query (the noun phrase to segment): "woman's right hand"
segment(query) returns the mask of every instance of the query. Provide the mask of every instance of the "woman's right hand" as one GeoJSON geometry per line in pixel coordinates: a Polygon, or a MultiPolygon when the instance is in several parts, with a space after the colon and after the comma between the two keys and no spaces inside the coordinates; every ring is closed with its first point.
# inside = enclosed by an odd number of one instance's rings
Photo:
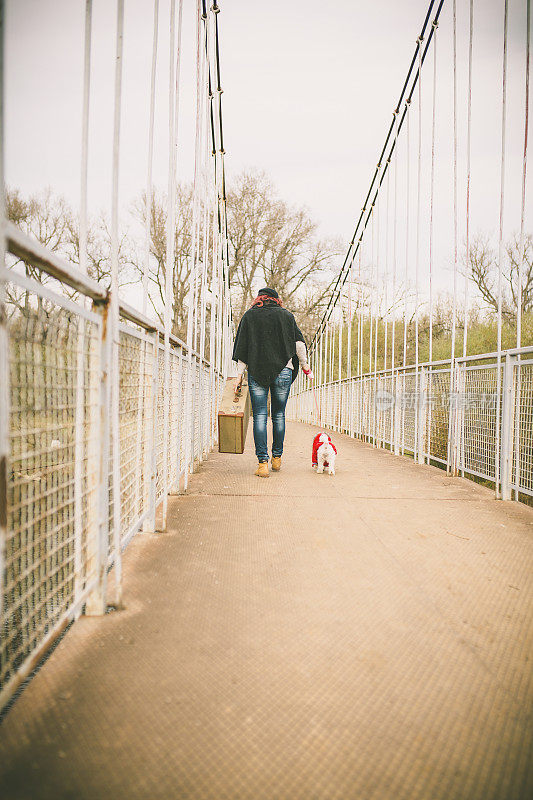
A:
{"type": "Polygon", "coordinates": [[[314,375],[311,369],[307,370],[303,370],[308,380],[313,380],[314,376],[314,375]]]}

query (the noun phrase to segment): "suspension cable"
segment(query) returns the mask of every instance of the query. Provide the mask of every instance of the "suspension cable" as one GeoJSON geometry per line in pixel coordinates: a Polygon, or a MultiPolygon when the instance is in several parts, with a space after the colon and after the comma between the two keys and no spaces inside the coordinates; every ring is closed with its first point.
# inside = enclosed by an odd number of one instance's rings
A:
{"type": "Polygon", "coordinates": [[[371,233],[371,262],[370,285],[370,299],[369,303],[370,319],[369,342],[369,355],[368,374],[372,372],[373,333],[374,300],[375,293],[374,288],[375,258],[375,229],[374,206],[372,206],[371,233]]]}
{"type": "Polygon", "coordinates": [[[82,272],[87,273],[87,240],[88,164],[89,113],[90,101],[90,93],[92,18],[92,0],[86,0],[85,17],[84,59],[83,92],[82,131],[81,164],[80,218],[79,241],[79,267],[82,272]]]}
{"type": "Polygon", "coordinates": [[[495,442],[496,446],[495,459],[495,488],[496,498],[501,497],[500,476],[500,432],[501,386],[502,382],[501,369],[502,327],[502,280],[504,249],[503,240],[504,213],[505,163],[506,121],[507,77],[507,41],[508,19],[508,0],[504,0],[503,52],[502,75],[502,108],[501,143],[500,197],[499,226],[498,260],[497,313],[497,358],[496,417],[495,421],[496,427],[495,442]]]}
{"type": "Polygon", "coordinates": [[[374,359],[374,378],[373,385],[374,389],[373,418],[373,447],[377,446],[376,445],[377,406],[375,401],[377,388],[378,354],[379,321],[380,311],[380,289],[379,285],[380,273],[380,199],[378,195],[376,203],[376,270],[375,293],[375,302],[376,306],[375,313],[374,359]]]}
{"type": "Polygon", "coordinates": [[[217,0],[213,0],[211,8],[214,15],[215,61],[218,124],[219,138],[219,146],[218,151],[219,155],[220,191],[218,199],[218,224],[220,232],[220,252],[222,279],[224,290],[224,298],[222,302],[223,312],[223,325],[221,361],[222,371],[226,376],[230,360],[229,350],[230,346],[230,337],[233,325],[230,298],[229,253],[229,244],[227,228],[226,183],[225,175],[224,146],[222,118],[222,92],[219,47],[219,30],[218,15],[220,11],[217,0]]]}
{"type": "Polygon", "coordinates": [[[324,378],[325,376],[324,384],[328,383],[330,379],[329,362],[329,319],[325,331],[325,339],[324,346],[325,344],[324,355],[324,378]]]}
{"type": "Polygon", "coordinates": [[[359,279],[359,322],[358,345],[358,375],[362,377],[363,371],[364,322],[364,316],[363,312],[364,308],[364,298],[362,278],[362,269],[363,247],[362,241],[360,242],[359,255],[359,267],[358,271],[359,279]]]}
{"type": "MultiPolygon", "coordinates": [[[[386,168],[379,177],[380,165],[384,160],[385,154],[393,133],[395,118],[393,113],[393,119],[390,125],[366,198],[347,252],[320,323],[313,339],[313,345],[322,327],[325,323],[338,299],[343,285],[347,277],[347,268],[350,257],[355,258],[361,237],[359,231],[365,229],[369,221],[370,213],[365,217],[366,209],[372,206],[369,202],[373,192],[375,198],[384,179],[386,168]],[[357,244],[353,252],[351,251],[358,238],[357,244]]],[[[423,40],[435,0],[431,0],[409,69],[395,110],[398,111],[406,95],[411,98],[417,83],[419,73],[418,69],[413,73],[418,57],[419,40],[423,40]],[[413,75],[412,83],[408,92],[409,83],[413,75]]],[[[423,65],[432,37],[434,29],[432,26],[421,59],[423,65]]],[[[440,0],[435,15],[434,21],[438,20],[445,0],[440,0]]],[[[396,140],[392,142],[388,157],[388,162],[395,146],[396,140]]],[[[405,116],[405,109],[398,127],[398,133],[402,126],[405,116]]]]}
{"type": "Polygon", "coordinates": [[[430,185],[430,213],[429,236],[429,361],[432,362],[433,358],[433,288],[434,224],[434,199],[435,165],[435,140],[436,118],[436,98],[437,76],[437,32],[438,22],[433,22],[434,35],[433,54],[433,83],[432,108],[431,160],[430,185]]]}
{"type": "Polygon", "coordinates": [[[204,129],[204,103],[205,51],[202,45],[202,5],[201,0],[196,1],[196,86],[195,136],[194,157],[192,234],[191,252],[192,262],[189,272],[187,323],[187,352],[186,413],[188,428],[186,434],[186,450],[184,484],[188,487],[188,477],[192,469],[194,457],[193,435],[194,437],[193,422],[194,414],[192,392],[194,379],[192,351],[197,349],[198,331],[198,307],[197,309],[199,264],[201,243],[202,211],[200,198],[203,173],[204,149],[202,145],[204,129]]]}
{"type": "Polygon", "coordinates": [[[340,308],[341,315],[340,313],[339,326],[339,373],[338,371],[339,377],[339,382],[342,378],[342,332],[344,320],[343,310],[342,311],[342,304],[340,308]]]}
{"type": "MultiPolygon", "coordinates": [[[[433,278],[434,256],[434,195],[435,173],[435,150],[436,116],[437,74],[437,32],[438,22],[434,22],[433,59],[432,104],[431,143],[430,193],[429,243],[429,253],[428,257],[429,263],[428,277],[429,287],[429,328],[428,359],[431,365],[433,361],[433,278]]],[[[430,459],[431,447],[433,406],[429,401],[428,406],[427,435],[427,442],[428,464],[430,459]]],[[[432,373],[430,367],[429,376],[428,395],[432,395],[432,373]]]]}
{"type": "Polygon", "coordinates": [[[147,177],[146,188],[145,255],[142,283],[143,283],[143,301],[142,305],[143,315],[147,314],[148,292],[148,283],[151,241],[151,221],[152,209],[153,175],[154,130],[155,108],[155,95],[157,62],[158,38],[159,0],[154,0],[153,25],[152,59],[151,68],[148,137],[147,177]]]}
{"type": "Polygon", "coordinates": [[[350,379],[352,375],[352,303],[353,281],[353,260],[349,274],[348,301],[348,317],[347,340],[347,378],[350,379]]]}
{"type": "Polygon", "coordinates": [[[386,209],[385,232],[385,250],[384,273],[384,357],[383,368],[386,372],[388,357],[388,317],[389,313],[388,306],[388,279],[389,257],[389,227],[390,205],[390,173],[387,171],[386,192],[386,209]]]}
{"type": "Polygon", "coordinates": [[[162,520],[162,530],[166,530],[169,484],[168,454],[169,450],[170,404],[170,343],[173,282],[174,278],[175,246],[176,149],[177,91],[177,80],[178,76],[177,65],[180,56],[181,18],[182,0],[179,1],[178,40],[176,52],[176,0],[171,0],[170,11],[169,66],[169,127],[167,219],[166,242],[166,254],[164,308],[164,393],[165,399],[163,421],[163,472],[164,478],[162,520]]]}
{"type": "MultiPolygon", "coordinates": [[[[118,205],[119,183],[120,143],[122,81],[124,20],[124,0],[117,0],[117,23],[115,65],[112,181],[111,228],[111,273],[110,312],[111,330],[109,335],[111,354],[110,363],[112,375],[118,375],[119,369],[119,303],[118,290],[119,232],[118,205]]],[[[121,511],[119,499],[120,475],[120,445],[119,412],[118,381],[113,381],[111,393],[111,423],[112,465],[114,498],[113,507],[113,530],[116,601],[118,607],[122,602],[121,523],[121,511]]]]}
{"type": "MultiPolygon", "coordinates": [[[[454,397],[456,392],[456,376],[455,353],[457,306],[457,279],[458,257],[458,213],[457,188],[457,50],[456,0],[453,0],[453,15],[452,30],[453,52],[453,230],[454,252],[453,284],[452,319],[450,365],[450,398],[454,397]]],[[[452,403],[450,399],[448,426],[447,457],[447,469],[453,473],[455,469],[455,457],[453,447],[455,438],[454,434],[457,410],[457,404],[452,410],[452,403]]]]}
{"type": "Polygon", "coordinates": [[[416,224],[416,242],[415,265],[415,359],[416,371],[418,375],[419,355],[419,280],[420,258],[420,227],[421,205],[421,169],[422,147],[422,93],[421,60],[421,48],[419,48],[419,70],[418,93],[418,140],[417,173],[417,201],[416,224]]]}
{"type": "MultiPolygon", "coordinates": [[[[526,2],[526,47],[524,123],[524,140],[522,178],[521,209],[521,219],[519,239],[519,258],[518,279],[516,349],[521,348],[522,304],[523,269],[525,257],[524,238],[524,226],[526,191],[527,155],[528,141],[529,97],[530,34],[531,18],[530,0],[526,2]]],[[[515,420],[515,433],[514,437],[515,443],[515,500],[519,500],[520,472],[520,416],[519,412],[521,396],[521,368],[519,363],[518,369],[516,395],[515,420]]],[[[520,353],[517,360],[520,362],[520,353]]]]}
{"type": "Polygon", "coordinates": [[[457,310],[457,279],[458,257],[458,205],[457,182],[458,163],[457,154],[457,143],[458,139],[457,132],[457,35],[456,12],[456,0],[453,0],[453,30],[452,34],[453,42],[453,213],[454,221],[453,225],[454,257],[453,284],[452,327],[451,352],[451,368],[454,369],[455,355],[456,326],[457,310]]]}
{"type": "MultiPolygon", "coordinates": [[[[394,209],[393,238],[393,266],[392,289],[392,299],[394,311],[392,318],[391,364],[391,368],[394,373],[395,365],[396,322],[396,290],[397,268],[397,212],[398,178],[398,149],[394,148],[394,209]]],[[[397,127],[398,119],[398,112],[395,112],[395,121],[397,127]]],[[[398,135],[398,129],[396,126],[395,141],[398,135]]]]}
{"type": "MultiPolygon", "coordinates": [[[[405,264],[404,308],[403,331],[403,367],[405,368],[407,361],[407,322],[408,290],[409,244],[409,222],[410,200],[410,133],[409,114],[407,115],[406,136],[406,241],[405,264]]],[[[409,102],[406,101],[407,110],[409,110],[409,102]]]]}
{"type": "MultiPolygon", "coordinates": [[[[394,148],[394,201],[393,242],[392,309],[391,357],[391,391],[396,395],[396,389],[397,379],[395,375],[396,315],[396,291],[397,269],[397,209],[398,187],[398,148],[394,148]]],[[[391,411],[391,452],[395,452],[394,431],[395,409],[393,407],[391,411]]],[[[398,111],[395,115],[396,126],[397,126],[398,120],[398,111]]],[[[398,135],[398,128],[396,127],[395,142],[398,135]]]]}
{"type": "Polygon", "coordinates": [[[526,7],[526,42],[525,87],[525,108],[524,131],[523,161],[522,172],[521,203],[521,217],[519,241],[518,296],[516,344],[517,349],[521,347],[522,321],[523,286],[523,270],[525,258],[524,233],[526,189],[527,158],[528,140],[529,106],[529,81],[530,59],[531,9],[530,0],[527,0],[526,7]]]}
{"type": "MultiPolygon", "coordinates": [[[[85,321],[81,317],[78,321],[77,333],[75,413],[74,460],[74,560],[74,591],[76,598],[80,592],[81,558],[81,543],[83,532],[83,490],[82,483],[84,443],[84,368],[85,350],[84,346],[85,330],[85,321]]],[[[85,7],[83,88],[82,119],[79,234],[79,268],[82,273],[87,273],[87,243],[88,167],[89,113],[91,83],[90,78],[92,23],[92,0],[86,0],[85,7]]],[[[82,294],[80,301],[83,306],[87,307],[89,301],[82,294]]]]}
{"type": "Polygon", "coordinates": [[[469,320],[469,280],[470,238],[470,207],[471,161],[471,117],[472,95],[472,63],[473,41],[473,24],[474,4],[473,0],[470,0],[469,7],[469,39],[468,72],[468,91],[467,114],[467,170],[466,193],[466,231],[465,244],[466,248],[465,271],[464,298],[464,320],[463,343],[463,358],[467,355],[468,322],[469,320]]]}

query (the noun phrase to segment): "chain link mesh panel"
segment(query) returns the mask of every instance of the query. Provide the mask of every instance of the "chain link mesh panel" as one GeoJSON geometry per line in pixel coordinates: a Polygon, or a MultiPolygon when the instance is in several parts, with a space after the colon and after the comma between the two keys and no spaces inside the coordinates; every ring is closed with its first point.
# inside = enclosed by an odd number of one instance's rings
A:
{"type": "Polygon", "coordinates": [[[459,386],[461,395],[458,399],[461,413],[459,425],[460,449],[459,467],[466,472],[491,480],[495,478],[497,386],[497,371],[495,366],[481,367],[474,366],[460,369],[459,386]]]}
{"type": "Polygon", "coordinates": [[[418,382],[418,377],[415,372],[403,373],[401,384],[402,388],[399,400],[401,407],[400,418],[401,416],[401,428],[400,439],[402,452],[414,453],[416,451],[417,433],[419,393],[418,382]]]}
{"type": "Polygon", "coordinates": [[[427,381],[427,396],[428,400],[427,419],[427,435],[425,452],[429,457],[446,465],[448,453],[448,442],[450,398],[450,369],[444,370],[429,370],[427,381]]]}
{"type": "Polygon", "coordinates": [[[99,423],[99,354],[100,320],[94,315],[80,316],[56,303],[26,293],[8,306],[10,418],[10,469],[8,485],[8,525],[3,582],[4,617],[0,649],[0,684],[4,684],[82,597],[95,575],[95,550],[98,531],[97,490],[99,423]]]}
{"type": "MultiPolygon", "coordinates": [[[[2,638],[0,646],[0,688],[14,678],[24,663],[68,617],[78,612],[97,582],[97,554],[103,511],[108,526],[107,565],[115,561],[113,522],[115,495],[113,483],[113,446],[110,440],[106,479],[101,483],[102,422],[111,411],[102,407],[105,350],[103,317],[35,284],[35,292],[14,287],[8,305],[10,420],[10,447],[8,491],[8,532],[2,577],[2,638]]],[[[188,356],[182,347],[171,346],[169,399],[164,396],[164,348],[156,342],[155,336],[129,324],[120,324],[118,376],[110,376],[111,390],[118,391],[119,409],[120,481],[120,540],[124,546],[153,506],[154,494],[160,500],[164,491],[163,428],[165,402],[169,402],[169,454],[167,466],[170,489],[177,486],[185,465],[186,435],[192,436],[191,456],[198,463],[213,443],[215,414],[225,381],[193,355],[192,372],[188,373],[188,356]],[[187,376],[191,382],[191,419],[187,425],[187,376]],[[151,482],[154,462],[156,466],[155,484],[151,482]]]]}
{"type": "Polygon", "coordinates": [[[164,452],[163,444],[164,428],[163,422],[164,418],[164,405],[165,401],[164,392],[164,348],[159,344],[158,353],[157,386],[156,411],[156,418],[157,422],[156,429],[156,498],[157,502],[163,497],[164,487],[164,462],[163,464],[164,452]]]}
{"type": "Polygon", "coordinates": [[[181,363],[181,348],[173,348],[170,353],[170,382],[169,415],[169,434],[168,459],[167,463],[169,487],[176,492],[179,488],[179,465],[180,443],[180,421],[183,398],[181,363]]]}
{"type": "Polygon", "coordinates": [[[122,330],[120,334],[119,363],[119,413],[120,453],[121,507],[121,539],[141,517],[144,511],[146,490],[145,479],[146,470],[140,467],[147,462],[147,449],[153,423],[152,382],[153,356],[154,344],[144,333],[122,330]]]}
{"type": "Polygon", "coordinates": [[[514,399],[513,408],[515,415],[513,429],[513,462],[512,483],[520,492],[533,495],[533,364],[516,364],[513,371],[513,393],[514,399]]]}

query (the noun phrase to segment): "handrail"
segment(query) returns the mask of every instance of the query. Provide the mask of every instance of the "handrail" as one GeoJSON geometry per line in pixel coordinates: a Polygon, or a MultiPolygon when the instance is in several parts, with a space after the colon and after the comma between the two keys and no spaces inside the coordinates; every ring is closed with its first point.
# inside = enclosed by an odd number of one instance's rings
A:
{"type": "MultiPolygon", "coordinates": [[[[316,385],[316,389],[323,386],[330,386],[364,378],[374,378],[401,372],[416,371],[418,366],[414,363],[392,367],[385,369],[365,373],[322,383],[316,385]]],[[[454,358],[456,363],[470,361],[484,361],[498,358],[498,352],[491,352],[454,358]]],[[[518,348],[512,348],[501,351],[501,355],[502,361],[507,356],[514,356],[530,354],[533,355],[533,346],[525,346],[518,348]]],[[[444,359],[424,362],[419,362],[418,369],[424,368],[445,366],[450,364],[451,359],[444,359]]],[[[310,391],[304,387],[303,392],[310,391]]]]}
{"type": "Polygon", "coordinates": [[[91,298],[95,302],[107,302],[108,291],[99,283],[84,273],[75,266],[49,250],[37,240],[21,231],[14,223],[7,221],[5,225],[6,249],[19,258],[32,264],[63,283],[91,298]]]}
{"type": "MultiPolygon", "coordinates": [[[[37,240],[22,231],[12,222],[7,221],[5,228],[7,250],[14,255],[40,269],[50,276],[93,300],[93,302],[101,304],[109,302],[109,294],[108,290],[73,264],[49,250],[37,240]]],[[[130,305],[119,299],[119,313],[125,319],[149,332],[158,332],[160,336],[164,336],[164,327],[157,322],[152,320],[130,305]]],[[[187,349],[186,343],[171,333],[170,342],[175,346],[187,349]]],[[[195,349],[191,349],[191,353],[206,365],[210,367],[210,361],[204,357],[195,349]]]]}

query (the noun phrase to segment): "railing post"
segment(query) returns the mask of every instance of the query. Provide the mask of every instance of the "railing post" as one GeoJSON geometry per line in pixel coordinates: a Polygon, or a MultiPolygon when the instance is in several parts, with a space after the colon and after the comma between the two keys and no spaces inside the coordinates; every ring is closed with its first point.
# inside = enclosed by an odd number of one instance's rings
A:
{"type": "Polygon", "coordinates": [[[447,449],[446,470],[448,475],[456,475],[456,465],[457,461],[456,454],[457,439],[458,391],[458,369],[457,362],[452,358],[450,366],[450,386],[449,390],[448,431],[447,449]]]}
{"type": "MultiPolygon", "coordinates": [[[[103,615],[106,610],[107,578],[107,564],[109,533],[109,507],[110,439],[110,411],[111,407],[110,388],[110,357],[109,337],[113,335],[109,325],[110,305],[108,301],[100,307],[102,321],[100,328],[99,357],[100,372],[98,438],[100,445],[100,452],[98,474],[98,497],[99,515],[95,547],[96,585],[87,598],[85,614],[89,616],[103,615]]],[[[117,498],[117,487],[113,486],[114,502],[120,502],[117,498]]]]}
{"type": "Polygon", "coordinates": [[[146,450],[144,464],[145,476],[144,481],[145,493],[144,502],[149,506],[149,512],[143,524],[143,533],[154,533],[156,526],[156,493],[157,471],[157,424],[158,392],[158,359],[159,333],[156,329],[152,335],[153,340],[152,347],[151,393],[150,392],[151,414],[148,418],[148,422],[146,434],[146,450]]]}
{"type": "MultiPolygon", "coordinates": [[[[179,358],[179,350],[171,344],[169,356],[169,395],[168,399],[169,407],[169,461],[171,465],[169,477],[169,495],[175,495],[179,494],[179,486],[180,482],[178,462],[179,442],[179,411],[178,411],[180,387],[179,380],[179,368],[176,368],[176,358],[179,358]],[[171,435],[174,414],[177,416],[175,427],[175,437],[171,435]],[[175,479],[171,480],[173,474],[175,479]]],[[[207,431],[207,424],[203,429],[207,431]]]]}
{"type": "Polygon", "coordinates": [[[465,442],[465,432],[466,414],[468,410],[468,400],[466,388],[467,386],[467,380],[466,361],[457,376],[457,421],[456,430],[455,467],[456,473],[464,478],[465,442]]]}
{"type": "Polygon", "coordinates": [[[502,394],[502,423],[500,427],[501,435],[500,459],[501,500],[511,500],[511,481],[512,465],[513,443],[513,412],[514,408],[513,395],[513,377],[514,363],[517,357],[511,357],[508,353],[505,357],[503,369],[502,394]]]}
{"type": "Polygon", "coordinates": [[[354,438],[354,379],[350,377],[349,386],[349,408],[348,412],[349,416],[349,433],[350,437],[354,438]]]}
{"type": "Polygon", "coordinates": [[[521,465],[520,461],[521,449],[521,432],[520,428],[521,416],[522,378],[521,356],[518,353],[514,369],[516,366],[516,381],[513,376],[514,403],[513,426],[514,426],[513,437],[514,465],[514,473],[511,475],[514,486],[514,500],[519,502],[520,496],[521,465]]]}
{"type": "Polygon", "coordinates": [[[359,438],[363,441],[365,441],[365,420],[364,411],[365,407],[364,403],[365,399],[365,379],[362,375],[359,382],[359,438]]]}
{"type": "Polygon", "coordinates": [[[393,424],[394,430],[393,440],[394,442],[394,455],[400,455],[400,445],[401,423],[402,409],[403,401],[400,395],[400,374],[397,370],[395,374],[394,389],[394,410],[393,408],[394,420],[393,424]]]}
{"type": "Polygon", "coordinates": [[[453,394],[450,399],[450,413],[449,436],[451,436],[449,450],[450,454],[449,473],[454,476],[458,476],[460,465],[463,459],[464,445],[464,422],[466,407],[466,363],[455,361],[453,384],[454,389],[453,394]]]}
{"type": "MultiPolygon", "coordinates": [[[[177,463],[176,461],[178,491],[181,492],[181,479],[183,471],[185,432],[186,427],[184,413],[184,399],[185,395],[184,384],[184,354],[181,345],[178,351],[179,355],[179,370],[178,374],[179,396],[177,412],[178,416],[178,422],[177,427],[178,433],[177,437],[178,447],[178,451],[176,455],[177,463]]],[[[217,389],[215,385],[214,394],[214,403],[218,402],[216,393],[217,389]]]]}
{"type": "Polygon", "coordinates": [[[83,526],[82,503],[82,488],[84,453],[85,410],[84,401],[84,355],[85,321],[83,317],[78,317],[78,323],[76,341],[77,346],[76,363],[75,437],[74,458],[74,597],[76,608],[76,619],[82,611],[78,604],[82,588],[82,530],[83,526]]]}
{"type": "Polygon", "coordinates": [[[426,438],[427,405],[426,401],[427,393],[427,370],[423,367],[419,369],[417,407],[418,407],[417,420],[417,461],[420,465],[425,463],[424,454],[424,450],[426,438]]]}
{"type": "Polygon", "coordinates": [[[430,464],[431,462],[431,440],[432,418],[433,404],[434,400],[433,393],[433,373],[431,365],[427,367],[426,384],[426,458],[425,463],[430,464]]]}

